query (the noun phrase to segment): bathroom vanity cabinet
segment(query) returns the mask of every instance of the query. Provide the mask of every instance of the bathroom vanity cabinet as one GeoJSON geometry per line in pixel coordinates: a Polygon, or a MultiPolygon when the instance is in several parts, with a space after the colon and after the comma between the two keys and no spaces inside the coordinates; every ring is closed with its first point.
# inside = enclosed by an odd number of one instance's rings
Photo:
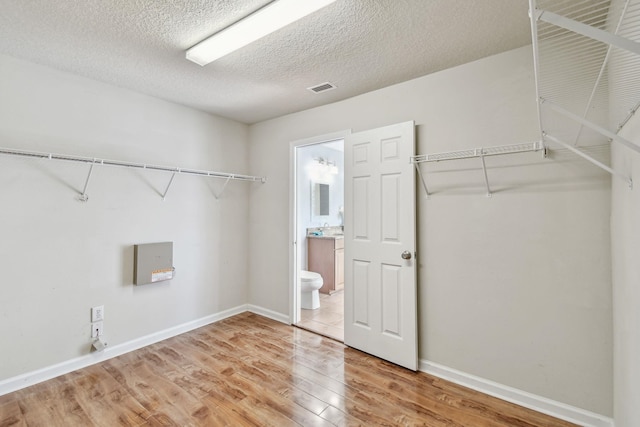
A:
{"type": "Polygon", "coordinates": [[[323,285],[320,289],[320,292],[330,294],[343,289],[344,287],[344,239],[341,237],[327,236],[307,236],[308,248],[308,265],[307,270],[319,273],[323,279],[323,285]]]}

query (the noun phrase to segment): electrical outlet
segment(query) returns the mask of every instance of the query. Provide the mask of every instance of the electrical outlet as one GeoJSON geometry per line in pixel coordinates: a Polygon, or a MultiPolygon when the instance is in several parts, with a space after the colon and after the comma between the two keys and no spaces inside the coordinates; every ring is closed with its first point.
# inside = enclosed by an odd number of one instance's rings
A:
{"type": "Polygon", "coordinates": [[[104,320],[104,305],[100,305],[102,306],[97,306],[92,308],[91,311],[91,321],[94,322],[100,322],[104,320]]]}
{"type": "Polygon", "coordinates": [[[94,338],[102,337],[103,335],[103,326],[104,326],[102,321],[98,322],[95,322],[91,324],[91,337],[94,338]]]}

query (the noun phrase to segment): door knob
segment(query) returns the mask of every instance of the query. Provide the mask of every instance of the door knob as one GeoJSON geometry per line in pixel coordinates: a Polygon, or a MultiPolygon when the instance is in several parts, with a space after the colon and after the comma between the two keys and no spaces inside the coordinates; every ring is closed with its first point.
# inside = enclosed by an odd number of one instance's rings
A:
{"type": "Polygon", "coordinates": [[[401,255],[402,259],[408,260],[411,259],[412,256],[410,251],[403,251],[401,255]]]}

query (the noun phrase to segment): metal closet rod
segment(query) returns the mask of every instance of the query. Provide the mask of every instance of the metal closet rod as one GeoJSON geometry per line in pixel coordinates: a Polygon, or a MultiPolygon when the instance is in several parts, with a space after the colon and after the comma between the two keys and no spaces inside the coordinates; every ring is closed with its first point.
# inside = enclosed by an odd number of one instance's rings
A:
{"type": "Polygon", "coordinates": [[[155,170],[176,173],[211,177],[218,178],[226,178],[236,180],[259,182],[265,183],[267,178],[248,175],[209,171],[175,167],[171,167],[148,164],[103,159],[79,156],[20,150],[0,148],[0,154],[49,159],[52,160],[60,160],[78,162],[90,164],[120,167],[155,170]]]}
{"type": "Polygon", "coordinates": [[[0,148],[0,154],[11,155],[26,157],[77,162],[88,164],[90,165],[87,177],[85,181],[83,189],[78,198],[81,201],[86,202],[88,199],[87,191],[90,179],[95,165],[100,165],[141,169],[147,169],[173,173],[162,196],[164,201],[177,173],[182,174],[202,176],[226,179],[222,189],[219,193],[214,195],[218,200],[226,188],[230,180],[238,180],[265,183],[267,178],[247,175],[219,172],[173,167],[161,166],[142,163],[137,163],[102,159],[71,155],[65,155],[50,153],[0,148]]]}

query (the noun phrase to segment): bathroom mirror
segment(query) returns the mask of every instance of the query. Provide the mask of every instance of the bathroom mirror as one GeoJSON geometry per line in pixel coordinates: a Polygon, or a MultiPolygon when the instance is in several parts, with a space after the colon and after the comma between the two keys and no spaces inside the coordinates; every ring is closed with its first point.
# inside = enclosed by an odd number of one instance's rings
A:
{"type": "Polygon", "coordinates": [[[330,212],[329,199],[330,201],[330,188],[329,184],[317,183],[312,182],[311,195],[312,193],[311,202],[312,206],[311,207],[312,216],[328,216],[330,212]]]}

